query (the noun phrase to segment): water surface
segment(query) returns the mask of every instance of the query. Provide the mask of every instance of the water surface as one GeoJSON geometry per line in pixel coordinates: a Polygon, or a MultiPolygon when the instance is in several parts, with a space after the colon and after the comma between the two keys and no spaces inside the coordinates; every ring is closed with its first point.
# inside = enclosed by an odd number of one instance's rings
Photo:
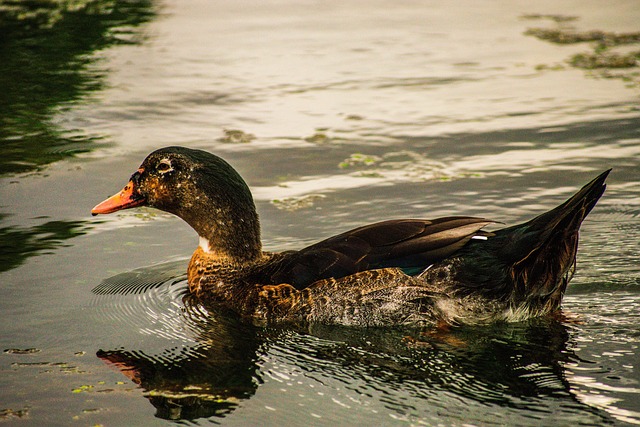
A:
{"type": "Polygon", "coordinates": [[[614,60],[591,68],[575,58],[621,57],[639,51],[640,12],[635,1],[499,2],[490,5],[471,2],[324,2],[111,1],[3,3],[0,46],[0,117],[0,314],[0,419],[18,425],[168,425],[180,423],[239,425],[640,425],[640,375],[638,371],[640,332],[640,113],[637,62],[620,68],[614,60]],[[564,318],[437,333],[431,331],[316,328],[309,332],[246,326],[196,305],[186,295],[185,268],[198,239],[182,221],[149,208],[90,218],[91,207],[120,188],[150,150],[172,144],[208,149],[230,161],[252,186],[261,218],[264,244],[268,250],[294,249],[365,223],[396,217],[483,216],[514,225],[558,204],[598,173],[612,167],[607,192],[583,225],[577,271],[564,300],[564,318]],[[561,34],[574,40],[597,30],[605,41],[562,42],[540,34],[561,34]]]}

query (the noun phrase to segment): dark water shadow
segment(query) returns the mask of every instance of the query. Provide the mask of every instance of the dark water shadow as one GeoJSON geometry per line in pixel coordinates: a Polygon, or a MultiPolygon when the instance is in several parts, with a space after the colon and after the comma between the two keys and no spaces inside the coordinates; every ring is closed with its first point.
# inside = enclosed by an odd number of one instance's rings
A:
{"type": "Polygon", "coordinates": [[[170,420],[193,420],[201,418],[224,417],[235,409],[239,402],[253,396],[260,383],[258,361],[263,340],[259,336],[259,330],[230,315],[208,311],[188,295],[185,276],[186,260],[179,260],[138,269],[107,278],[92,290],[96,300],[94,306],[111,322],[117,322],[128,328],[147,331],[157,336],[159,345],[152,345],[152,349],[121,348],[97,351],[97,356],[111,366],[115,368],[144,390],[144,395],[155,408],[157,417],[170,420]],[[169,348],[164,347],[168,337],[175,345],[169,348]],[[163,321],[161,325],[156,324],[161,316],[163,321]]]}
{"type": "MultiPolygon", "coordinates": [[[[87,233],[90,228],[84,221],[73,221],[53,220],[31,227],[20,227],[10,226],[0,227],[0,273],[17,267],[33,256],[51,252],[55,249],[67,245],[65,241],[87,233]]],[[[7,214],[0,214],[0,223],[7,214]]]]}
{"type": "MultiPolygon", "coordinates": [[[[235,410],[240,401],[248,399],[254,395],[260,383],[259,370],[257,363],[261,342],[256,329],[234,319],[210,315],[206,320],[196,314],[197,321],[202,329],[202,333],[199,337],[200,344],[193,347],[168,349],[161,353],[153,355],[130,349],[98,350],[97,356],[121,372],[128,378],[145,390],[144,395],[156,409],[156,417],[171,420],[193,420],[201,418],[223,417],[235,410]]],[[[199,313],[196,308],[190,313],[199,313]]]]}
{"type": "Polygon", "coordinates": [[[2,2],[0,9],[0,85],[2,92],[0,99],[0,175],[29,171],[44,165],[94,148],[97,137],[80,130],[65,131],[51,120],[56,109],[68,106],[90,93],[102,89],[104,72],[88,66],[97,61],[92,53],[113,45],[136,43],[133,28],[155,17],[154,4],[151,0],[92,0],[70,1],[19,0],[2,2]]]}
{"type": "MultiPolygon", "coordinates": [[[[487,326],[457,328],[446,331],[437,330],[365,329],[322,326],[314,328],[313,335],[333,341],[333,345],[317,348],[314,354],[315,359],[338,362],[333,369],[361,380],[375,378],[379,385],[388,390],[406,390],[414,397],[445,408],[449,399],[442,397],[444,393],[491,406],[520,410],[535,418],[538,411],[544,411],[545,401],[564,406],[563,411],[588,424],[596,421],[598,425],[614,424],[607,412],[582,403],[573,391],[565,373],[565,364],[570,362],[591,363],[581,359],[571,350],[569,327],[556,319],[543,318],[515,324],[498,324],[487,326]]],[[[491,415],[493,411],[489,408],[486,414],[478,414],[477,422],[495,422],[491,415]]],[[[312,368],[320,369],[320,365],[312,368]]]]}
{"type": "MultiPolygon", "coordinates": [[[[462,151],[467,156],[490,153],[495,147],[498,142],[504,144],[526,141],[539,147],[552,146],[557,143],[574,143],[578,141],[583,145],[602,145],[615,144],[621,141],[632,141],[640,136],[640,115],[636,114],[625,118],[615,119],[604,119],[596,121],[577,121],[555,126],[537,126],[517,128],[510,128],[478,132],[453,133],[446,135],[446,139],[464,147],[462,151]]],[[[409,144],[425,143],[426,137],[406,136],[397,136],[409,144]]],[[[444,154],[450,152],[450,146],[443,143],[440,147],[436,146],[430,147],[430,151],[440,154],[439,149],[444,154]]],[[[596,108],[624,108],[622,103],[617,105],[601,105],[596,108]]],[[[624,159],[615,159],[616,163],[624,159]]],[[[443,140],[445,136],[438,139],[443,140]]],[[[590,107],[585,107],[586,111],[590,107]]],[[[636,159],[628,159],[632,161],[636,159]]]]}
{"type": "MultiPolygon", "coordinates": [[[[181,315],[184,327],[194,332],[196,344],[179,346],[152,353],[126,347],[98,351],[97,356],[120,371],[144,390],[144,395],[155,408],[157,417],[174,420],[189,420],[224,417],[237,410],[241,402],[251,398],[263,382],[261,368],[265,356],[274,352],[287,355],[287,366],[300,371],[314,382],[320,377],[341,379],[345,384],[363,384],[370,389],[383,390],[389,399],[385,405],[393,411],[396,402],[400,412],[402,403],[393,401],[393,391],[407,393],[425,404],[445,407],[452,394],[459,401],[473,401],[487,407],[509,408],[531,414],[534,419],[546,403],[553,407],[559,405],[574,419],[604,425],[614,423],[606,412],[581,402],[573,391],[565,373],[565,363],[591,363],[581,359],[572,351],[570,327],[555,319],[540,319],[520,324],[502,324],[486,327],[467,327],[444,331],[387,328],[367,329],[317,325],[304,332],[287,328],[259,328],[242,322],[231,314],[206,310],[183,292],[181,315]]],[[[129,294],[164,286],[157,279],[146,283],[136,273],[137,285],[125,285],[118,279],[99,285],[97,294],[117,296],[120,291],[129,294]]],[[[130,307],[126,313],[139,313],[144,307],[130,307]]],[[[478,418],[491,416],[490,409],[478,418]]]]}

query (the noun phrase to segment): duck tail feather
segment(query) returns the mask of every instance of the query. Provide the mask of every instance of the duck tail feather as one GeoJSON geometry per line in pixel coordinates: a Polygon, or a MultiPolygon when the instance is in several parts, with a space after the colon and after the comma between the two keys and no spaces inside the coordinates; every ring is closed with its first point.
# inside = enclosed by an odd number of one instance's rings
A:
{"type": "Polygon", "coordinates": [[[530,253],[546,245],[557,236],[569,236],[577,233],[583,221],[599,200],[606,188],[605,181],[611,169],[601,174],[583,187],[569,199],[557,207],[536,217],[525,223],[503,229],[496,232],[508,237],[508,243],[501,249],[501,254],[506,258],[522,258],[520,259],[512,259],[513,263],[525,258],[530,253]]]}
{"type": "Polygon", "coordinates": [[[518,304],[524,302],[531,306],[544,306],[545,311],[550,311],[558,308],[567,285],[575,268],[579,231],[581,224],[603,194],[606,187],[605,181],[611,170],[610,168],[591,181],[565,202],[557,207],[523,224],[497,231],[496,235],[504,240],[497,254],[507,267],[508,274],[514,286],[510,295],[513,303],[518,304]]]}

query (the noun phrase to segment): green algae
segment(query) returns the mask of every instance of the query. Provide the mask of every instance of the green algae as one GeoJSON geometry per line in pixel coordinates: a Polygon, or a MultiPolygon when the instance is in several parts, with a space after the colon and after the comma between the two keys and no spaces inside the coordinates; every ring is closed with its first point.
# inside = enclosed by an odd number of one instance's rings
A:
{"type": "Polygon", "coordinates": [[[279,199],[274,199],[271,201],[274,206],[279,209],[289,211],[293,211],[313,206],[316,200],[326,197],[326,196],[319,194],[311,194],[298,197],[291,197],[279,199]]]}
{"type": "MultiPolygon", "coordinates": [[[[640,32],[617,32],[597,30],[580,30],[567,23],[576,21],[578,17],[573,17],[558,15],[524,15],[524,19],[550,20],[556,26],[552,28],[530,28],[525,31],[525,35],[534,37],[540,40],[560,45],[588,45],[590,50],[586,52],[574,53],[565,61],[570,67],[587,71],[590,77],[613,79],[620,79],[630,87],[640,88],[640,32]],[[639,49],[634,49],[637,45],[639,49]]],[[[558,70],[564,70],[564,66],[541,64],[535,67],[537,71],[558,70]]]]}
{"type": "Polygon", "coordinates": [[[218,141],[229,144],[246,144],[251,142],[256,139],[256,136],[250,133],[245,132],[241,130],[235,129],[223,129],[224,135],[220,138],[218,138],[218,141]]]}

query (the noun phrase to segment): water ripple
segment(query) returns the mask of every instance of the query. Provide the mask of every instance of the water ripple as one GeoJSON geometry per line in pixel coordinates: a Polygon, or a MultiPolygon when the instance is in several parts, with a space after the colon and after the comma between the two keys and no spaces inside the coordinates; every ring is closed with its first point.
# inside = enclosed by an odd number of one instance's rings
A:
{"type": "Polygon", "coordinates": [[[167,339],[190,342],[194,341],[193,329],[186,319],[190,317],[197,317],[206,315],[197,311],[187,311],[181,301],[187,293],[187,285],[184,261],[176,261],[120,274],[106,279],[93,289],[94,296],[91,306],[95,308],[98,316],[112,323],[121,324],[127,329],[136,330],[145,335],[153,335],[167,339]]]}

